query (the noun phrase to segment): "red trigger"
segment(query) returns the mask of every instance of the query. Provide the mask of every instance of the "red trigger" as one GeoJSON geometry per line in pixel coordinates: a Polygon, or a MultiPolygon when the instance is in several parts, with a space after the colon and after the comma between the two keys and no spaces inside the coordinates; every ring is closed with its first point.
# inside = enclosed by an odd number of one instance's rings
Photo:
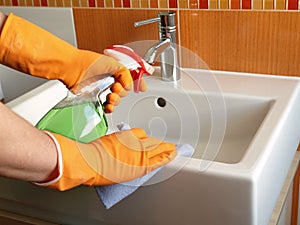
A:
{"type": "Polygon", "coordinates": [[[146,72],[142,69],[138,69],[136,70],[132,70],[130,71],[134,84],[134,90],[137,94],[140,91],[140,87],[142,75],[146,72]]]}

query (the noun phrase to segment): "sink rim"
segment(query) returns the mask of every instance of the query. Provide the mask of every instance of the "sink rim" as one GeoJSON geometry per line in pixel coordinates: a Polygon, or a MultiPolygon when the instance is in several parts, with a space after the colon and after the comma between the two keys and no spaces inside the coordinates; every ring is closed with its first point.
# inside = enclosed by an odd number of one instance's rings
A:
{"type": "MultiPolygon", "coordinates": [[[[197,91],[187,84],[189,77],[193,77],[201,75],[206,76],[206,75],[213,76],[214,78],[225,95],[240,96],[263,99],[271,102],[272,105],[266,115],[251,142],[240,161],[232,164],[221,162],[209,162],[210,166],[204,171],[207,173],[216,173],[231,176],[241,176],[251,178],[259,166],[265,162],[272,149],[270,145],[274,145],[276,143],[273,141],[277,135],[277,131],[281,129],[282,122],[289,111],[289,109],[295,100],[296,96],[300,89],[300,78],[296,77],[288,77],[269,75],[243,73],[224,71],[207,71],[207,70],[184,68],[185,73],[182,73],[181,80],[177,82],[183,86],[185,91],[190,92],[197,91]],[[269,146],[262,148],[258,146],[269,146]],[[245,89],[245,83],[248,84],[245,89]],[[280,82],[284,81],[284,85],[280,82]]],[[[172,87],[174,86],[173,82],[168,82],[162,81],[159,76],[144,77],[148,87],[148,90],[150,86],[152,90],[163,88],[172,87]]],[[[184,169],[190,170],[194,170],[199,167],[199,160],[207,164],[207,160],[191,158],[184,169]]],[[[159,68],[156,68],[156,71],[159,75],[159,68]]]]}

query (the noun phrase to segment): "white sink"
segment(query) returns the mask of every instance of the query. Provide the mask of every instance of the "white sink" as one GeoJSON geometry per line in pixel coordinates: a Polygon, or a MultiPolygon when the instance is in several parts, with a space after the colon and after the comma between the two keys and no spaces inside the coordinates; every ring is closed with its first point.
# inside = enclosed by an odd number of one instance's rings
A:
{"type": "MultiPolygon", "coordinates": [[[[152,225],[173,225],[192,224],[210,225],[215,224],[230,225],[234,224],[253,225],[267,225],[295,153],[300,137],[300,79],[296,78],[225,72],[185,69],[182,74],[182,80],[176,84],[161,81],[158,77],[147,77],[148,91],[144,93],[130,93],[128,97],[124,98],[113,114],[108,116],[111,132],[115,130],[116,125],[124,121],[132,127],[142,127],[151,135],[175,143],[190,143],[196,150],[192,158],[188,160],[183,169],[176,173],[171,173],[176,169],[167,165],[164,170],[150,181],[148,185],[141,188],[108,211],[104,208],[93,188],[80,187],[64,192],[40,188],[24,182],[0,178],[0,208],[64,224],[107,224],[131,225],[135,224],[152,225]],[[158,98],[162,103],[166,102],[166,106],[159,106],[157,102],[158,98]]],[[[64,89],[58,85],[57,89],[64,89]]]]}

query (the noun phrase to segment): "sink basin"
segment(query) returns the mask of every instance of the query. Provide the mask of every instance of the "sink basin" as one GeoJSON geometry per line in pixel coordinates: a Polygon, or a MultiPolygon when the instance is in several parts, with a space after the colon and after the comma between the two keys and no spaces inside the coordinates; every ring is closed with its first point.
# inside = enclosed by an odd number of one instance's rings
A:
{"type": "MultiPolygon", "coordinates": [[[[178,172],[173,164],[168,165],[146,185],[110,209],[105,209],[92,187],[80,187],[64,192],[40,188],[25,182],[2,178],[0,180],[0,203],[2,209],[28,215],[63,224],[118,224],[169,225],[195,224],[210,225],[215,224],[230,225],[234,224],[253,225],[267,225],[295,153],[300,137],[300,104],[300,79],[288,77],[190,69],[183,69],[182,78],[178,83],[164,82],[156,76],[146,78],[148,91],[144,93],[131,93],[124,99],[114,112],[107,117],[111,133],[117,130],[116,126],[123,121],[131,126],[144,128],[148,134],[174,143],[190,143],[195,149],[194,155],[188,160],[182,158],[178,163],[184,163],[184,167],[178,172]]],[[[16,112],[22,114],[15,108],[17,104],[8,103],[16,112]]],[[[65,87],[52,83],[58,89],[63,91],[65,87]]],[[[44,94],[49,96],[51,91],[44,94]]],[[[43,88],[38,91],[44,93],[43,88]]]]}
{"type": "MultiPolygon", "coordinates": [[[[125,122],[129,124],[133,127],[141,127],[145,129],[149,135],[177,144],[184,143],[190,143],[196,150],[192,158],[211,160],[231,164],[240,162],[246,152],[247,148],[252,140],[274,101],[270,98],[229,93],[216,92],[212,93],[199,90],[193,90],[185,85],[186,80],[180,81],[177,87],[172,84],[159,82],[159,78],[151,78],[146,81],[152,87],[145,93],[141,93],[137,95],[133,94],[123,102],[116,112],[108,116],[110,124],[111,132],[116,131],[115,126],[120,123],[125,122]]],[[[196,82],[190,80],[187,82],[196,82]]]]}

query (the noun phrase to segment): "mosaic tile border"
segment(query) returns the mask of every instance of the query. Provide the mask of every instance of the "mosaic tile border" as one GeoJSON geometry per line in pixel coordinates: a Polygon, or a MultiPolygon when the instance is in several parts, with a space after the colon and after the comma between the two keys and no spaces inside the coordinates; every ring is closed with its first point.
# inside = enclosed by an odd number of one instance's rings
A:
{"type": "Polygon", "coordinates": [[[80,7],[103,8],[118,8],[151,9],[155,9],[159,8],[168,9],[212,9],[216,10],[220,9],[229,10],[300,10],[300,0],[0,0],[0,6],[15,6],[58,7],[80,7]]]}

